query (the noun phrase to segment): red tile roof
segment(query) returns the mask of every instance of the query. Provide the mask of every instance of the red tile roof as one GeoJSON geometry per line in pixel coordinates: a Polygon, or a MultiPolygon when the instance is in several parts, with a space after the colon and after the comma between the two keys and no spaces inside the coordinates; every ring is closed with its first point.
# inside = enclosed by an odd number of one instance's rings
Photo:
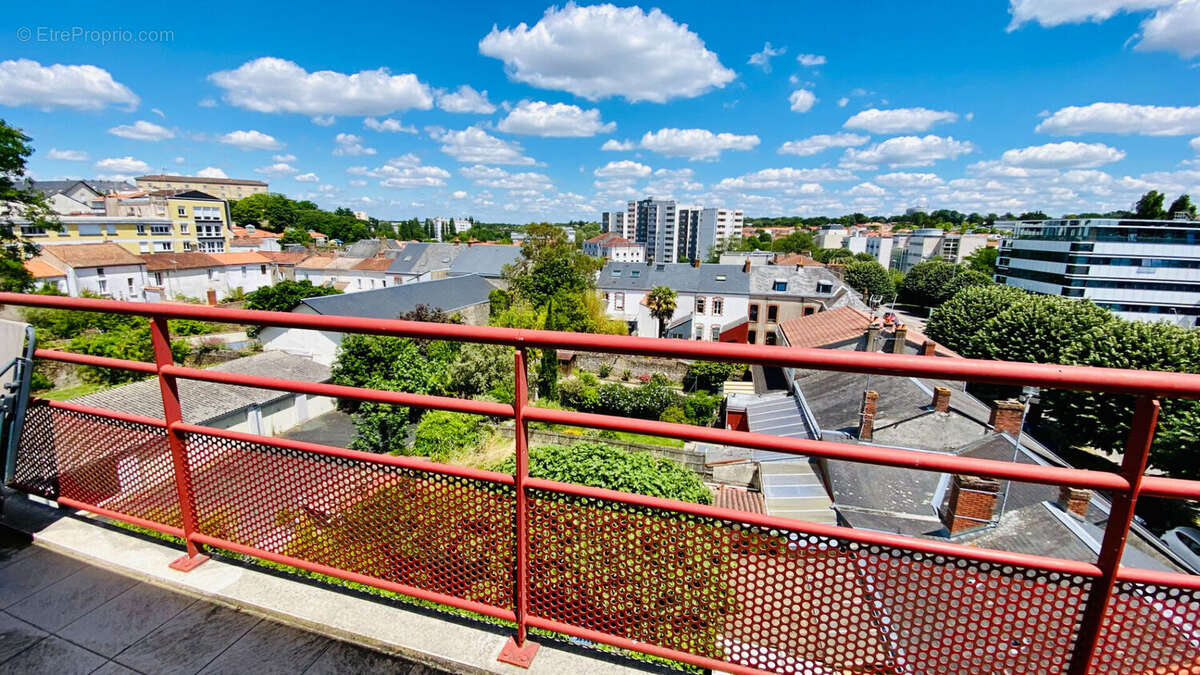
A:
{"type": "Polygon", "coordinates": [[[24,262],[24,267],[37,279],[59,277],[65,277],[65,272],[59,270],[46,262],[40,258],[32,258],[24,262]]]}
{"type": "Polygon", "coordinates": [[[364,271],[386,271],[394,261],[393,259],[381,256],[363,259],[362,261],[354,265],[352,269],[364,271]]]}
{"type": "Polygon", "coordinates": [[[220,264],[209,253],[194,252],[171,252],[144,254],[140,257],[145,261],[147,271],[156,271],[205,268],[213,267],[220,264]]]}
{"type": "Polygon", "coordinates": [[[260,255],[278,264],[294,265],[304,260],[310,255],[307,251],[287,252],[263,251],[257,251],[260,255]]]}
{"type": "Polygon", "coordinates": [[[90,244],[65,244],[45,245],[41,247],[44,254],[51,255],[72,267],[81,268],[126,265],[139,265],[143,263],[142,259],[115,243],[92,243],[90,244]]]}
{"type": "Polygon", "coordinates": [[[765,514],[765,500],[761,492],[752,492],[745,489],[727,486],[720,486],[717,490],[714,505],[721,508],[725,508],[752,513],[765,514]]]}
{"type": "Polygon", "coordinates": [[[244,227],[234,226],[231,228],[235,238],[240,238],[263,239],[263,238],[272,239],[281,237],[281,235],[276,233],[270,232],[260,228],[255,228],[253,232],[244,227]]]}
{"type": "Polygon", "coordinates": [[[785,321],[779,325],[788,344],[794,347],[817,348],[825,347],[848,341],[863,335],[873,318],[870,314],[858,310],[851,307],[841,307],[785,321]]]}
{"type": "Polygon", "coordinates": [[[217,253],[209,254],[221,265],[262,264],[270,260],[256,251],[245,251],[243,252],[217,253]]]}
{"type": "Polygon", "coordinates": [[[808,256],[798,253],[795,253],[781,256],[777,256],[773,259],[773,263],[777,265],[821,266],[822,267],[825,265],[808,256]]]}

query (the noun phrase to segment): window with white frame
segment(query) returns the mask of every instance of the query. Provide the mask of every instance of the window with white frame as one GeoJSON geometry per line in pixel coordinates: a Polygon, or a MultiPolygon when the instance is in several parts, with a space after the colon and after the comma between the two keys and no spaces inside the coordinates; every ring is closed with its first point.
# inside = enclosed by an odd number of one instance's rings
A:
{"type": "Polygon", "coordinates": [[[711,341],[719,341],[720,333],[720,326],[715,325],[711,327],[711,341]]]}
{"type": "Polygon", "coordinates": [[[623,292],[616,292],[613,296],[614,309],[620,311],[624,310],[625,297],[623,292]]]}
{"type": "Polygon", "coordinates": [[[154,248],[155,252],[169,252],[173,251],[173,246],[172,242],[167,241],[165,242],[154,242],[154,248]]]}
{"type": "Polygon", "coordinates": [[[104,279],[98,279],[98,288],[100,293],[107,293],[107,281],[104,279]]]}
{"type": "Polygon", "coordinates": [[[177,215],[180,217],[186,217],[186,207],[184,206],[178,206],[177,209],[177,215]]]}
{"type": "Polygon", "coordinates": [[[697,296],[695,300],[695,310],[696,314],[704,314],[706,302],[705,298],[701,296],[697,296]]]}
{"type": "Polygon", "coordinates": [[[723,298],[712,298],[712,314],[716,316],[722,315],[723,311],[723,298]]]}
{"type": "Polygon", "coordinates": [[[179,228],[180,226],[180,233],[185,235],[189,234],[190,226],[188,223],[180,223],[179,228]]]}

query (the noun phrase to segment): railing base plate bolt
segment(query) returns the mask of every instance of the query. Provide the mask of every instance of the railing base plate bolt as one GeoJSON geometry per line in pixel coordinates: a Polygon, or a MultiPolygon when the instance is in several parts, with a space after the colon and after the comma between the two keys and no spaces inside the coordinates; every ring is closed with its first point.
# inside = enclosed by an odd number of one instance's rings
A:
{"type": "Polygon", "coordinates": [[[184,572],[189,572],[208,560],[209,556],[201,554],[191,557],[186,554],[170,563],[169,568],[184,572]]]}
{"type": "Polygon", "coordinates": [[[523,646],[518,646],[513,638],[509,637],[498,658],[498,661],[504,663],[524,668],[529,668],[536,653],[539,648],[539,644],[527,639],[523,646]]]}

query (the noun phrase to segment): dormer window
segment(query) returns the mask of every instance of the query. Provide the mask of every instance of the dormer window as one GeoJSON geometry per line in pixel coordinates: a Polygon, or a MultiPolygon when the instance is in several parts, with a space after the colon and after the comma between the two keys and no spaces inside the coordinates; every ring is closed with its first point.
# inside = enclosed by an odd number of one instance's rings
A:
{"type": "Polygon", "coordinates": [[[833,289],[833,284],[828,281],[818,281],[816,286],[816,290],[818,294],[827,294],[832,293],[833,289]]]}
{"type": "Polygon", "coordinates": [[[785,280],[775,280],[773,283],[772,290],[775,291],[786,292],[788,287],[788,282],[785,280]]]}
{"type": "Polygon", "coordinates": [[[619,269],[614,269],[612,270],[611,271],[611,276],[615,278],[621,276],[621,270],[619,269]]]}
{"type": "Polygon", "coordinates": [[[631,270],[631,277],[636,278],[640,277],[640,270],[631,270]]]}

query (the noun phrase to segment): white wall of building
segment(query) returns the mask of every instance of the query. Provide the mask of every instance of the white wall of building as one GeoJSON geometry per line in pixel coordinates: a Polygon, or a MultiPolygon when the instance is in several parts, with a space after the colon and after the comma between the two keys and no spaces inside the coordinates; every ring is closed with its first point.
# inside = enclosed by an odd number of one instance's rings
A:
{"type": "Polygon", "coordinates": [[[120,265],[100,268],[67,268],[66,273],[67,291],[69,295],[78,297],[85,290],[98,294],[110,296],[115,299],[140,301],[146,297],[144,291],[147,281],[144,265],[120,265]]]}

